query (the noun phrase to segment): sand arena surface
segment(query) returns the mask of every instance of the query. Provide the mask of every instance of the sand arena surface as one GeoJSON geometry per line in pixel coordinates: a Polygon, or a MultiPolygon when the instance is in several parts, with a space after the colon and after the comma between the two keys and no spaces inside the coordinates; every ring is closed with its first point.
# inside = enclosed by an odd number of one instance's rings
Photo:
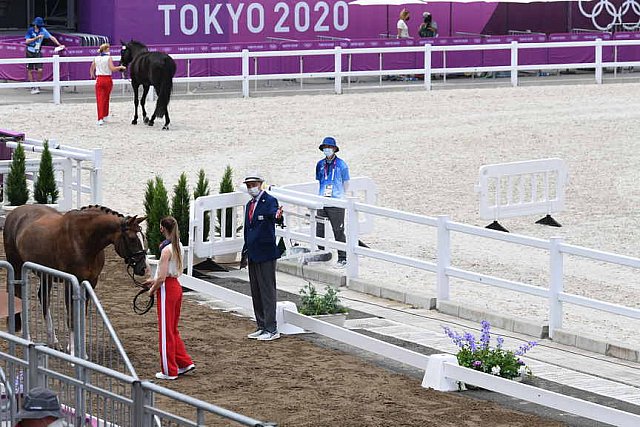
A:
{"type": "MultiPolygon", "coordinates": [[[[97,128],[94,104],[36,104],[0,106],[0,128],[24,131],[33,138],[55,138],[66,145],[104,149],[104,205],[126,213],[142,214],[145,182],[159,173],[171,188],[183,170],[194,185],[198,169],[204,168],[215,191],[226,164],[235,168],[237,184],[248,169],[260,169],[274,185],[314,180],[314,164],[322,156],[316,147],[325,135],[335,136],[341,149],[339,155],[349,163],[352,176],[369,176],[379,184],[379,205],[429,215],[446,214],[456,221],[484,226],[487,222],[478,216],[478,199],[473,189],[480,165],[552,157],[564,158],[569,168],[566,211],[555,216],[564,228],[547,228],[534,224],[536,217],[511,218],[501,222],[513,232],[545,238],[560,234],[570,243],[640,257],[637,205],[640,193],[637,187],[639,156],[637,95],[640,89],[638,84],[506,88],[337,95],[309,95],[239,99],[173,100],[169,106],[173,128],[167,133],[157,127],[131,126],[133,103],[112,103],[112,122],[97,128]]],[[[544,252],[453,234],[452,255],[455,266],[546,287],[548,279],[548,257],[544,252]]],[[[635,271],[625,268],[609,268],[598,263],[566,257],[565,286],[568,291],[638,308],[640,288],[635,271]]],[[[456,302],[537,321],[547,318],[545,301],[481,285],[452,281],[452,298],[456,302]]],[[[435,256],[435,231],[382,220],[377,222],[375,233],[363,238],[373,247],[430,259],[435,256]]],[[[565,327],[640,346],[640,339],[635,337],[640,323],[566,305],[565,327]]],[[[401,290],[424,289],[434,291],[435,275],[366,260],[361,265],[362,278],[401,290]]]]}

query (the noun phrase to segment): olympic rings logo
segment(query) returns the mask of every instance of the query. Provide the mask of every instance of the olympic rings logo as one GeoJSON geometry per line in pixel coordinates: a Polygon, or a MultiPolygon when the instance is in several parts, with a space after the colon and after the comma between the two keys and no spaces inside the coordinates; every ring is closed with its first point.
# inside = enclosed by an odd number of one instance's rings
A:
{"type": "Polygon", "coordinates": [[[621,25],[622,29],[627,30],[635,30],[640,29],[640,3],[636,0],[625,0],[617,10],[611,0],[601,0],[589,1],[590,4],[595,4],[590,14],[583,9],[583,0],[579,0],[578,4],[580,11],[584,17],[590,18],[595,28],[602,31],[610,31],[616,24],[621,25]],[[621,18],[631,11],[634,13],[637,19],[637,22],[623,22],[621,18]],[[601,16],[606,17],[610,22],[604,26],[597,21],[601,16]]]}

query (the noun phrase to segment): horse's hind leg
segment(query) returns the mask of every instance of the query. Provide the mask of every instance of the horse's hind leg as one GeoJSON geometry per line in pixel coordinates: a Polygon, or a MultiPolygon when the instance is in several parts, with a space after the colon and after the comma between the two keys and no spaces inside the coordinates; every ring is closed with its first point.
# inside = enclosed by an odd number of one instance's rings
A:
{"type": "Polygon", "coordinates": [[[165,130],[169,130],[170,118],[169,119],[168,107],[167,110],[165,114],[165,123],[162,129],[165,130]]]}
{"type": "MultiPolygon", "coordinates": [[[[149,121],[145,107],[145,105],[150,88],[150,86],[145,84],[143,86],[143,92],[142,97],[140,103],[142,109],[143,117],[143,121],[146,125],[149,121]]],[[[149,125],[152,126],[153,124],[149,125]]]]}
{"type": "Polygon", "coordinates": [[[66,317],[67,325],[69,332],[69,341],[67,349],[70,355],[75,356],[75,344],[74,325],[73,300],[72,298],[73,288],[70,284],[66,283],[64,287],[65,287],[65,299],[66,317]]]}
{"type": "Polygon", "coordinates": [[[51,292],[53,285],[51,277],[45,274],[40,274],[40,285],[38,291],[38,296],[42,309],[42,313],[46,323],[47,333],[47,343],[49,347],[58,349],[59,343],[55,330],[55,326],[51,314],[51,309],[50,305],[51,301],[51,292]]]}

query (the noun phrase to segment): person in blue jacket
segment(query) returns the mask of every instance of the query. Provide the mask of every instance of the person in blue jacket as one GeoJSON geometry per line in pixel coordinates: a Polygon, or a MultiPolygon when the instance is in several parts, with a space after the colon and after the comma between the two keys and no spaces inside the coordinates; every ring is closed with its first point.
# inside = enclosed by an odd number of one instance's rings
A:
{"type": "MultiPolygon", "coordinates": [[[[32,23],[33,26],[29,28],[25,36],[25,42],[27,47],[26,52],[26,58],[38,58],[42,57],[41,48],[44,39],[49,39],[55,43],[58,47],[65,48],[44,26],[44,21],[42,17],[36,17],[32,23]]],[[[28,80],[33,83],[34,81],[33,71],[37,71],[38,75],[38,82],[42,80],[43,72],[43,63],[27,63],[28,80]]],[[[40,93],[40,88],[36,86],[31,88],[31,94],[36,94],[40,93]]]]}
{"type": "Polygon", "coordinates": [[[257,173],[251,173],[245,177],[244,182],[251,197],[245,208],[243,260],[241,264],[241,269],[247,262],[252,299],[257,330],[247,335],[248,338],[263,341],[271,341],[280,337],[277,327],[276,318],[276,261],[281,255],[276,243],[275,226],[282,219],[282,209],[275,198],[262,189],[263,177],[257,173]]]}
{"type": "MultiPolygon", "coordinates": [[[[319,150],[323,152],[324,158],[317,162],[316,167],[316,179],[319,183],[318,194],[321,196],[331,198],[344,198],[348,190],[350,177],[347,163],[335,154],[340,150],[334,137],[325,137],[319,146],[319,150]]],[[[346,238],[344,230],[345,211],[342,207],[326,206],[322,209],[318,210],[317,215],[322,218],[328,218],[333,230],[334,236],[336,241],[345,242],[346,238]]],[[[344,268],[346,265],[346,252],[339,250],[336,268],[344,268]]],[[[316,234],[319,238],[325,236],[324,222],[318,222],[316,228],[316,234]]],[[[325,249],[321,245],[319,249],[325,249]]]]}

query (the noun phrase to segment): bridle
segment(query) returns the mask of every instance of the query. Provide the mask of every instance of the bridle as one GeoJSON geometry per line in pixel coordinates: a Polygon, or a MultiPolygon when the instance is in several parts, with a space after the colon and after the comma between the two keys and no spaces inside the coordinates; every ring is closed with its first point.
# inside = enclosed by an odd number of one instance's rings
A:
{"type": "MultiPolygon", "coordinates": [[[[144,294],[148,293],[148,290],[143,283],[136,279],[135,274],[135,269],[138,264],[142,263],[146,263],[146,251],[144,243],[143,245],[143,249],[136,251],[131,251],[125,240],[126,236],[125,233],[130,229],[124,220],[121,224],[121,233],[120,237],[121,241],[121,247],[123,247],[125,253],[121,255],[125,262],[127,272],[135,286],[142,288],[136,295],[133,300],[133,309],[136,314],[141,315],[145,314],[154,306],[154,295],[150,296],[146,304],[138,303],[138,299],[144,294]]],[[[135,231],[137,232],[141,232],[141,228],[135,231]]]]}

